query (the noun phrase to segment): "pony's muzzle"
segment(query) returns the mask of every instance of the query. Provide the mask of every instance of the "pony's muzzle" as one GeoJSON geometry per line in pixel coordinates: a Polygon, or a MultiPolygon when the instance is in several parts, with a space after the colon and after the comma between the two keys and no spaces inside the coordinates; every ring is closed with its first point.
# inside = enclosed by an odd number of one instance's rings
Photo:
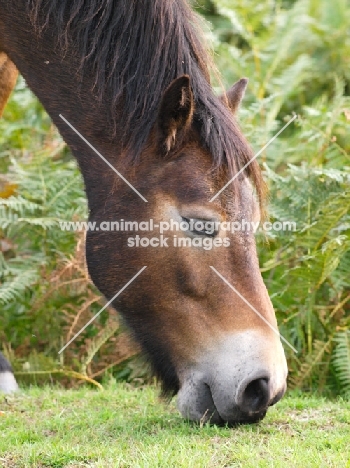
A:
{"type": "Polygon", "coordinates": [[[283,349],[279,340],[273,340],[258,335],[254,332],[240,334],[226,340],[215,350],[209,351],[202,361],[186,369],[182,374],[181,385],[178,397],[178,408],[184,417],[193,421],[202,422],[208,422],[220,425],[224,424],[251,423],[261,420],[265,415],[269,407],[278,402],[282,397],[286,390],[287,367],[283,349]]]}

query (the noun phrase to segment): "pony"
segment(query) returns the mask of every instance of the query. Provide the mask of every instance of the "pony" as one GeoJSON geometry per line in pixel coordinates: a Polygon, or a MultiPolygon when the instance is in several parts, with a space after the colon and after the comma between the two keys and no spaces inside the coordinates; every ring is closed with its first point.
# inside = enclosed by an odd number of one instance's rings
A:
{"type": "Polygon", "coordinates": [[[95,285],[120,313],[149,360],[162,385],[163,396],[178,395],[178,409],[188,420],[224,424],[260,421],[285,392],[287,372],[286,359],[277,329],[276,317],[259,269],[253,231],[227,232],[222,223],[258,220],[264,206],[264,184],[259,167],[237,122],[236,113],[245,92],[247,80],[241,79],[220,97],[215,94],[209,76],[214,70],[197,17],[185,0],[0,0],[0,50],[4,63],[0,77],[2,88],[0,108],[5,105],[17,68],[45,108],[78,162],[84,181],[89,209],[89,220],[97,225],[118,220],[137,222],[152,220],[152,229],[144,235],[145,244],[130,244],[130,232],[97,229],[86,232],[86,259],[89,273],[95,285]],[[169,226],[164,238],[152,244],[159,234],[157,226],[169,226]],[[218,194],[233,176],[234,181],[218,194]],[[206,229],[207,223],[213,223],[214,229],[206,229]]]}

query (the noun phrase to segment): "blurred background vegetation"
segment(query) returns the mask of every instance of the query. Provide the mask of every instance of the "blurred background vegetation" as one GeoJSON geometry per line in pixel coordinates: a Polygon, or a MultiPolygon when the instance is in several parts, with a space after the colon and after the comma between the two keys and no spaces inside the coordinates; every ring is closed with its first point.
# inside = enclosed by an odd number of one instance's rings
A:
{"type": "MultiPolygon", "coordinates": [[[[199,0],[194,6],[208,23],[207,34],[213,45],[216,62],[226,87],[245,75],[250,81],[247,95],[239,115],[241,126],[255,150],[260,149],[296,112],[298,119],[259,157],[270,191],[269,212],[271,219],[297,221],[297,232],[274,232],[258,239],[262,272],[276,310],[281,332],[298,350],[298,355],[286,347],[290,373],[289,386],[331,395],[350,395],[350,100],[350,6],[348,0],[199,0]]],[[[0,339],[5,353],[14,364],[19,379],[39,382],[49,379],[58,379],[67,385],[75,385],[87,379],[114,378],[144,383],[149,378],[136,347],[130,340],[115,315],[109,309],[75,341],[59,359],[56,351],[100,309],[104,302],[89,280],[84,267],[82,235],[59,230],[59,220],[86,219],[87,211],[81,178],[75,162],[41,106],[20,79],[0,125],[0,339]]]]}

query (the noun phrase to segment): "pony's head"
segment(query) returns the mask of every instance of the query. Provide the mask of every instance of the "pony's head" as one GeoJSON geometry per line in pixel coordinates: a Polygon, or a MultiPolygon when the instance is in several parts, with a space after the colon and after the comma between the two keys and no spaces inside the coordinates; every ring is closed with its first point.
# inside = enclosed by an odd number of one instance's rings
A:
{"type": "MultiPolygon", "coordinates": [[[[123,182],[115,182],[115,196],[111,195],[91,216],[91,221],[120,220],[133,224],[118,225],[119,232],[89,232],[87,238],[87,259],[92,280],[109,299],[143,266],[148,267],[115,302],[115,306],[123,315],[149,357],[155,371],[162,381],[166,393],[178,393],[178,407],[184,416],[192,420],[209,420],[216,423],[230,423],[256,421],[264,416],[268,407],[278,401],[285,392],[287,371],[285,356],[278,334],[274,311],[260,273],[253,230],[250,223],[259,221],[263,183],[255,160],[215,200],[210,201],[232,176],[229,164],[213,168],[213,157],[201,136],[201,122],[198,117],[189,76],[182,76],[172,82],[162,96],[156,121],[148,143],[136,167],[124,171],[132,185],[148,200],[147,204],[123,182]]],[[[244,93],[247,81],[241,80],[225,95],[226,129],[232,133],[225,136],[227,146],[235,149],[235,153],[225,154],[237,171],[252,157],[251,150],[237,126],[234,115],[244,93]]]]}

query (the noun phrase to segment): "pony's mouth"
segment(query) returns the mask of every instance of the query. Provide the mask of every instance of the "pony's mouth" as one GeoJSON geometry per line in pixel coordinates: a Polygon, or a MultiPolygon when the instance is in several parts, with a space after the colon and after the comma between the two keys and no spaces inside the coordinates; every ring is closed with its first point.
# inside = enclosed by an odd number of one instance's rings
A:
{"type": "Polygon", "coordinates": [[[202,424],[206,424],[232,427],[241,424],[251,424],[259,422],[265,417],[269,405],[264,409],[257,412],[251,412],[247,413],[240,410],[235,404],[230,411],[232,416],[229,419],[221,416],[213,397],[212,393],[208,384],[202,383],[199,389],[197,387],[197,395],[192,397],[194,399],[185,399],[190,396],[187,391],[186,394],[180,390],[178,400],[178,407],[183,416],[187,419],[202,424]]]}
{"type": "Polygon", "coordinates": [[[251,424],[256,423],[262,420],[265,416],[267,412],[267,408],[262,411],[257,412],[245,413],[241,411],[237,408],[234,411],[235,415],[234,419],[230,420],[226,420],[220,416],[219,412],[215,405],[210,389],[208,385],[206,386],[211,396],[212,401],[216,412],[212,416],[207,422],[210,424],[215,424],[221,426],[227,425],[229,427],[235,426],[241,424],[251,424]]]}

